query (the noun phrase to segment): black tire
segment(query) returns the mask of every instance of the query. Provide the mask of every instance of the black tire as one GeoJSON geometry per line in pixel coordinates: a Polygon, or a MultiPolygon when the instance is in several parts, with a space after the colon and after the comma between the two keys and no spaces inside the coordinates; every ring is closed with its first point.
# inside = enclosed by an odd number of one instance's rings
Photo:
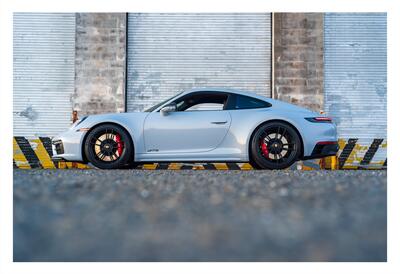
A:
{"type": "Polygon", "coordinates": [[[267,169],[284,169],[289,167],[299,159],[301,151],[301,142],[300,137],[293,127],[283,122],[270,122],[272,123],[267,123],[258,128],[254,133],[250,144],[251,160],[254,164],[256,168],[267,169]]]}
{"type": "Polygon", "coordinates": [[[249,163],[252,167],[252,168],[256,170],[263,169],[263,168],[256,163],[253,159],[253,157],[250,157],[250,159],[249,163]]]}
{"type": "Polygon", "coordinates": [[[130,136],[122,127],[112,124],[104,124],[94,128],[94,129],[89,132],[84,145],[84,151],[88,161],[96,167],[102,169],[115,169],[126,168],[133,164],[134,148],[130,136]]]}

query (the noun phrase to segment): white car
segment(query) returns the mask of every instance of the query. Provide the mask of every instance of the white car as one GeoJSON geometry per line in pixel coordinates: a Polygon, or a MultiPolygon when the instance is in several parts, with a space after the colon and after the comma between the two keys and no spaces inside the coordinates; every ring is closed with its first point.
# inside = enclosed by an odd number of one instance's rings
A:
{"type": "Polygon", "coordinates": [[[90,163],[99,168],[110,169],[132,167],[140,163],[161,162],[250,162],[255,168],[272,169],[282,169],[288,167],[298,160],[316,158],[335,155],[338,150],[336,127],[330,118],[297,106],[248,92],[218,88],[207,88],[183,92],[143,112],[104,114],[87,116],[78,121],[67,131],[53,139],[53,158],[65,160],[90,163]]]}

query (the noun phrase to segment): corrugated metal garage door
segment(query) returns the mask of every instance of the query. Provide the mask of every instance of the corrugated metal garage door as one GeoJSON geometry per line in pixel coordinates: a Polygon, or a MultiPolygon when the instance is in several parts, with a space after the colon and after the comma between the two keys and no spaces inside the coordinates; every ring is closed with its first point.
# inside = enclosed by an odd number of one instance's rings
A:
{"type": "Polygon", "coordinates": [[[14,47],[14,92],[13,97],[14,103],[14,136],[52,136],[61,132],[70,126],[72,107],[71,99],[74,89],[75,32],[75,14],[59,13],[14,13],[14,47]]]}
{"type": "Polygon", "coordinates": [[[183,90],[201,87],[227,87],[243,89],[270,96],[271,84],[271,14],[254,13],[250,14],[238,13],[165,14],[145,13],[133,13],[128,15],[127,110],[132,111],[142,110],[183,90]]]}
{"type": "Polygon", "coordinates": [[[386,56],[387,47],[386,28],[386,13],[326,13],[324,22],[325,78],[325,111],[335,119],[338,126],[338,133],[341,138],[386,138],[387,81],[386,56]]]}

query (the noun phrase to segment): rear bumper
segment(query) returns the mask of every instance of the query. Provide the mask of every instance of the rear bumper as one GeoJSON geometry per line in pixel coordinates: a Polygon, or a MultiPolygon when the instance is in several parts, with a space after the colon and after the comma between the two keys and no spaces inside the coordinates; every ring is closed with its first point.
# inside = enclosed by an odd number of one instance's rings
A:
{"type": "Polygon", "coordinates": [[[329,141],[330,142],[320,142],[316,144],[310,156],[303,157],[302,159],[304,160],[320,158],[331,156],[335,156],[339,149],[339,146],[337,142],[333,142],[329,141]]]}

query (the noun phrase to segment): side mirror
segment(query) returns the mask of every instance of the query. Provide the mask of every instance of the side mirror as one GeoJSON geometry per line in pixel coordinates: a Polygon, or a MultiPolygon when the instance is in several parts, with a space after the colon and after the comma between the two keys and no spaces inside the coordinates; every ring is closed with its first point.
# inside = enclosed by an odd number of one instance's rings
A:
{"type": "Polygon", "coordinates": [[[175,103],[172,103],[167,105],[162,108],[161,108],[160,112],[162,116],[168,115],[168,113],[176,111],[177,107],[175,103]]]}

